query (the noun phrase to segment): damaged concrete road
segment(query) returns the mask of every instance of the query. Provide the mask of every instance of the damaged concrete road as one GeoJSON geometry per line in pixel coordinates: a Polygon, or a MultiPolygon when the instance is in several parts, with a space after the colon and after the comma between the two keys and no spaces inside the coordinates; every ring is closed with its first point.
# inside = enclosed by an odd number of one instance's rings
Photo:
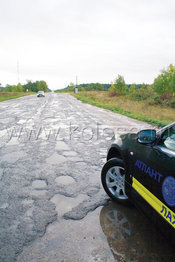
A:
{"type": "MultiPolygon", "coordinates": [[[[130,131],[137,131],[150,125],[82,103],[68,94],[47,94],[45,98],[38,98],[34,95],[0,103],[0,190],[1,194],[0,203],[0,261],[6,262],[39,261],[62,261],[66,262],[83,261],[130,261],[131,255],[126,256],[125,251],[114,251],[111,247],[111,241],[108,243],[102,220],[100,214],[105,218],[104,209],[108,199],[101,185],[100,176],[101,169],[105,161],[107,149],[115,133],[117,135],[130,131]]],[[[117,210],[123,207],[116,206],[117,210]]]]}

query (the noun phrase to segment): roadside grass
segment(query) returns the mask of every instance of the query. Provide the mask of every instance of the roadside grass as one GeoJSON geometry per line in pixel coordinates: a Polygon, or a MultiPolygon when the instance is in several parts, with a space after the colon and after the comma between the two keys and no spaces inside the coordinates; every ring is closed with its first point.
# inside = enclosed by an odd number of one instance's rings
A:
{"type": "Polygon", "coordinates": [[[31,92],[27,92],[29,93],[23,92],[0,92],[0,102],[12,99],[18,98],[24,96],[34,94],[31,92]]]}
{"type": "Polygon", "coordinates": [[[150,105],[145,101],[147,100],[138,101],[134,101],[130,99],[126,95],[124,96],[110,96],[110,92],[96,91],[89,91],[87,92],[80,92],[77,94],[71,94],[73,95],[78,99],[85,103],[88,103],[94,105],[98,107],[104,108],[123,115],[139,120],[151,123],[156,125],[162,127],[170,123],[175,121],[175,109],[171,108],[171,107],[155,105],[150,105]]]}

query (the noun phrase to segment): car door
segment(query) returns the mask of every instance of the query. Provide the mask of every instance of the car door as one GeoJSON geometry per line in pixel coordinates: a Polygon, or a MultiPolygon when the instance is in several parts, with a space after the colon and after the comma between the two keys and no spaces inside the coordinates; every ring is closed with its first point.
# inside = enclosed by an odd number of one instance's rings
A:
{"type": "Polygon", "coordinates": [[[165,165],[161,162],[165,160],[162,159],[162,153],[155,147],[150,144],[144,144],[138,142],[138,140],[135,144],[132,154],[131,159],[131,166],[132,177],[134,178],[146,188],[151,192],[154,193],[157,191],[157,188],[162,180],[164,175],[162,173],[162,166],[164,166],[165,165]],[[161,163],[161,166],[158,164],[161,163]]]}
{"type": "MultiPolygon", "coordinates": [[[[175,228],[175,124],[165,130],[158,139],[156,143],[147,145],[137,142],[134,150],[133,151],[133,157],[131,162],[133,170],[133,183],[132,185],[135,190],[153,209],[171,225],[175,228]]],[[[136,200],[141,207],[144,208],[144,205],[140,202],[140,198],[136,198],[136,200]]]]}

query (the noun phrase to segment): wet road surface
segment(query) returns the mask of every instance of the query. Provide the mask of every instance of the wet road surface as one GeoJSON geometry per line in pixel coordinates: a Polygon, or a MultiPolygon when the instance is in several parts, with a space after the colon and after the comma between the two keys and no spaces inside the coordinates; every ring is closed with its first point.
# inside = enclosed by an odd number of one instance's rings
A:
{"type": "Polygon", "coordinates": [[[68,94],[47,94],[45,98],[38,98],[34,96],[26,97],[0,103],[0,190],[1,194],[0,203],[0,261],[8,262],[19,261],[62,261],[66,262],[83,261],[172,261],[173,250],[150,222],[133,207],[125,207],[109,202],[107,197],[102,188],[100,180],[100,173],[105,160],[107,150],[115,131],[117,135],[129,131],[136,131],[149,126],[143,123],[105,110],[81,103],[68,94]]]}

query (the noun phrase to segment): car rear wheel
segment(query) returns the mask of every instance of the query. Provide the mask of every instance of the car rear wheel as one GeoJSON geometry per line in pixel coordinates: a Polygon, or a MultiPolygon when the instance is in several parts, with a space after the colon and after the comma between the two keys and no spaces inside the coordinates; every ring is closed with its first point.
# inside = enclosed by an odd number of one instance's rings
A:
{"type": "Polygon", "coordinates": [[[128,202],[128,197],[125,192],[125,173],[124,164],[122,160],[117,158],[112,158],[114,159],[110,159],[104,166],[101,173],[101,179],[104,189],[111,199],[112,199],[119,202],[126,203],[128,202]]]}

